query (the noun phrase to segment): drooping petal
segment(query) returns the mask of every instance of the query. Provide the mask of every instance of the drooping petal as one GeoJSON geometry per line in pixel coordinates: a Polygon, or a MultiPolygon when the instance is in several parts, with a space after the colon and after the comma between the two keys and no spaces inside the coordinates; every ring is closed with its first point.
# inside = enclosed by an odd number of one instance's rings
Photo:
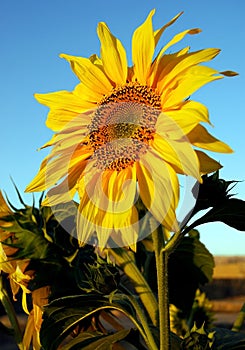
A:
{"type": "Polygon", "coordinates": [[[140,83],[144,85],[146,82],[147,76],[150,69],[155,47],[155,43],[152,22],[152,17],[154,14],[155,10],[152,10],[143,24],[135,30],[132,40],[132,58],[134,65],[134,70],[135,76],[140,83]]]}
{"type": "Polygon", "coordinates": [[[29,315],[23,336],[23,338],[22,342],[25,349],[29,349],[31,344],[33,335],[36,331],[35,329],[34,318],[34,311],[32,310],[29,315]]]}
{"type": "Polygon", "coordinates": [[[208,132],[203,126],[199,124],[190,132],[187,136],[190,141],[194,146],[202,148],[210,151],[222,153],[232,153],[233,151],[227,144],[219,140],[210,134],[208,132]]]}
{"type": "Polygon", "coordinates": [[[163,224],[169,231],[174,231],[178,230],[178,225],[175,212],[178,203],[179,191],[179,186],[177,177],[175,172],[169,164],[162,162],[161,158],[155,157],[155,156],[152,152],[148,152],[137,164],[137,177],[139,185],[140,196],[145,206],[152,214],[158,222],[163,224]]]}
{"type": "MultiPolygon", "coordinates": [[[[104,210],[104,204],[103,199],[98,199],[95,203],[88,193],[83,192],[83,190],[79,185],[79,193],[81,197],[78,212],[78,238],[81,244],[89,243],[93,234],[96,233],[98,241],[98,246],[104,248],[107,244],[109,237],[115,237],[121,231],[127,230],[131,232],[131,236],[123,237],[122,238],[123,245],[134,244],[136,243],[135,233],[136,235],[136,227],[138,218],[134,206],[125,211],[111,211],[111,207],[109,205],[108,209],[104,210]]],[[[120,243],[116,240],[114,244],[118,244],[120,243]]]]}
{"type": "Polygon", "coordinates": [[[113,81],[118,85],[122,85],[126,82],[127,74],[127,61],[126,52],[123,46],[120,41],[116,37],[112,35],[109,29],[106,24],[102,22],[103,23],[99,23],[97,31],[101,42],[101,55],[104,69],[109,78],[113,81]]]}
{"type": "Polygon", "coordinates": [[[152,141],[151,145],[156,154],[160,157],[162,161],[168,162],[174,168],[177,173],[184,174],[192,176],[197,179],[201,182],[198,159],[195,152],[188,141],[184,139],[178,141],[165,138],[158,134],[156,134],[153,141],[152,141]]]}
{"type": "Polygon", "coordinates": [[[206,174],[214,172],[222,168],[222,165],[218,162],[212,158],[210,157],[205,153],[201,151],[197,150],[195,151],[198,157],[200,165],[200,171],[202,174],[206,174]]]}
{"type": "Polygon", "coordinates": [[[118,212],[125,211],[132,207],[134,203],[136,192],[136,169],[134,165],[122,170],[118,172],[107,170],[109,171],[104,171],[102,181],[104,184],[104,188],[106,192],[107,198],[108,196],[110,202],[113,203],[113,208],[114,212],[118,212]],[[107,178],[106,173],[110,173],[107,178]]]}

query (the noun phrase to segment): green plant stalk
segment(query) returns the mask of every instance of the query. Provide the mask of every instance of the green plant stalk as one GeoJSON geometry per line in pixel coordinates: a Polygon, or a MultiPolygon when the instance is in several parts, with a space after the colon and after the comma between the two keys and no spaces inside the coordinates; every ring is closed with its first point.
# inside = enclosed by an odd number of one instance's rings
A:
{"type": "Polygon", "coordinates": [[[232,330],[233,331],[239,332],[242,328],[243,324],[245,321],[245,303],[244,303],[233,325],[232,330]]]}
{"type": "Polygon", "coordinates": [[[160,350],[170,350],[170,327],[169,306],[168,283],[168,254],[165,248],[164,234],[163,233],[162,226],[159,226],[152,234],[155,256],[156,260],[157,276],[158,296],[159,314],[159,321],[160,343],[160,350]]]}
{"type": "Polygon", "coordinates": [[[156,326],[158,321],[158,304],[156,299],[152,291],[147,282],[140,271],[136,265],[134,260],[130,257],[129,253],[123,248],[110,248],[109,253],[115,258],[116,262],[123,270],[125,274],[129,277],[132,282],[134,286],[135,290],[139,296],[153,324],[156,326]]]}
{"type": "Polygon", "coordinates": [[[4,286],[3,280],[1,274],[0,275],[0,299],[8,317],[11,325],[14,331],[14,337],[17,345],[20,350],[24,350],[24,347],[22,343],[22,335],[18,320],[13,306],[11,302],[7,292],[4,286]]]}
{"type": "Polygon", "coordinates": [[[145,334],[144,341],[145,339],[146,344],[150,350],[158,350],[158,348],[155,342],[155,340],[150,329],[146,318],[141,308],[136,299],[132,296],[128,296],[128,298],[135,309],[142,326],[144,330],[145,334]]]}

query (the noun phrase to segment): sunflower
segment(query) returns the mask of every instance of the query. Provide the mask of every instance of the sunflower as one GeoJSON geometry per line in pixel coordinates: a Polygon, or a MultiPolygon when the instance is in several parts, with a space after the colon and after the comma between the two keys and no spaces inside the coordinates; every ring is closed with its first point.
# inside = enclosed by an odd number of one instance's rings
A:
{"type": "Polygon", "coordinates": [[[110,31],[105,23],[99,23],[97,31],[101,44],[101,56],[93,55],[89,58],[78,57],[65,54],[60,55],[69,62],[73,71],[80,81],[72,92],[64,91],[35,95],[37,100],[50,108],[46,124],[56,134],[42,147],[53,147],[50,153],[42,162],[39,172],[27,187],[27,192],[49,190],[43,204],[53,206],[58,203],[70,201],[78,192],[79,200],[77,225],[79,242],[88,242],[96,232],[98,245],[104,247],[111,240],[121,245],[133,245],[139,238],[139,218],[135,203],[141,199],[149,215],[169,230],[175,231],[179,229],[176,217],[176,210],[179,200],[179,183],[177,174],[189,175],[201,182],[201,175],[215,171],[221,167],[219,163],[197,148],[202,148],[210,151],[228,153],[232,152],[229,146],[210,135],[201,123],[210,123],[207,108],[199,102],[189,99],[190,95],[206,83],[237,74],[230,71],[220,73],[214,69],[200,64],[213,59],[220,51],[214,47],[193,52],[187,46],[176,53],[166,53],[169,48],[181,40],[188,34],[192,35],[201,32],[198,28],[186,30],[178,34],[156,53],[156,47],[163,32],[178,19],[182,12],[158,30],[153,30],[152,17],[156,11],[152,10],[143,24],[136,29],[132,38],[132,64],[129,68],[125,49],[122,44],[110,31]]]}

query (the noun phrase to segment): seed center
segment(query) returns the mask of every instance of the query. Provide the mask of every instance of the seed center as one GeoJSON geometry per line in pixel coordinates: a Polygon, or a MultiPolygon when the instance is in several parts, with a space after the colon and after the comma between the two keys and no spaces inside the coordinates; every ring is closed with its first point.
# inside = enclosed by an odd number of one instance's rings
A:
{"type": "Polygon", "coordinates": [[[131,165],[140,158],[141,154],[146,152],[149,141],[153,138],[157,118],[160,112],[160,96],[153,91],[153,89],[134,83],[130,83],[115,90],[108,96],[105,96],[101,101],[93,116],[89,129],[90,130],[89,137],[90,144],[94,151],[93,159],[96,159],[95,165],[102,169],[111,169],[119,171],[131,165]]]}

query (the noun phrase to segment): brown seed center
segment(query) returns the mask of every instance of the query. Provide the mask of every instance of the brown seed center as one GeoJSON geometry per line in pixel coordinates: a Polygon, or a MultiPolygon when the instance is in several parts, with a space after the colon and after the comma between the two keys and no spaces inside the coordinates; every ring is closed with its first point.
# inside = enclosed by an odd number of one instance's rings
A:
{"type": "Polygon", "coordinates": [[[161,104],[159,95],[155,93],[153,89],[146,86],[139,85],[138,83],[128,83],[127,85],[113,90],[111,94],[103,98],[95,112],[91,123],[89,127],[90,132],[89,137],[90,144],[94,151],[93,157],[96,161],[95,166],[103,170],[108,169],[120,171],[131,165],[140,158],[141,154],[146,152],[149,141],[152,139],[155,131],[155,124],[160,111],[161,104]]]}

